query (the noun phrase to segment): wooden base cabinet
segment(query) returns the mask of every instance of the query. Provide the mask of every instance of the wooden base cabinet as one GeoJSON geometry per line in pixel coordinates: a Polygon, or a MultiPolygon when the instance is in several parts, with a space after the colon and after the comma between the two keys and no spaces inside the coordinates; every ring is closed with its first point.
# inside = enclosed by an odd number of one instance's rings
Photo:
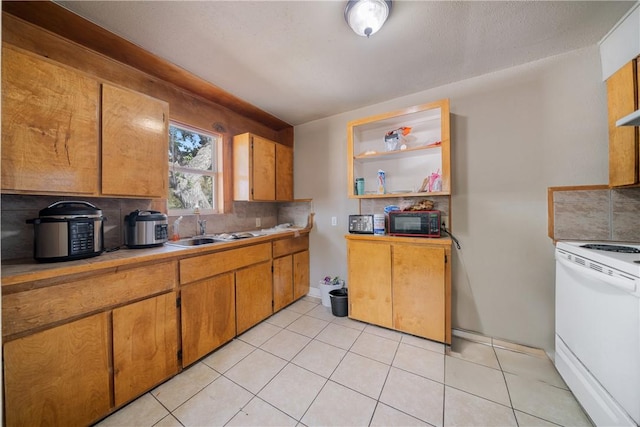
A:
{"type": "Polygon", "coordinates": [[[284,239],[273,241],[273,308],[274,312],[278,311],[296,300],[308,294],[310,285],[309,276],[309,242],[308,235],[284,239]]]}
{"type": "Polygon", "coordinates": [[[235,273],[236,287],[236,322],[237,334],[240,334],[273,314],[273,292],[271,270],[271,261],[269,261],[239,270],[235,273]]]}
{"type": "Polygon", "coordinates": [[[393,328],[392,304],[391,246],[384,242],[372,242],[347,240],[348,268],[349,316],[355,319],[389,328],[393,328]]]}
{"type": "MultiPolygon", "coordinates": [[[[235,306],[235,321],[232,328],[238,335],[273,314],[273,303],[271,243],[258,244],[184,259],[180,261],[180,284],[183,291],[187,289],[186,285],[205,279],[213,278],[217,281],[221,274],[228,273],[234,290],[235,306]]],[[[198,306],[191,307],[190,303],[200,296],[194,288],[192,297],[182,301],[182,310],[193,313],[186,318],[196,322],[203,322],[201,326],[205,326],[205,319],[198,319],[198,306]]],[[[210,286],[222,286],[228,291],[229,282],[225,284],[203,285],[197,288],[209,292],[218,292],[211,290],[210,286]]],[[[199,346],[190,342],[195,337],[190,333],[183,336],[183,346],[199,346]]],[[[226,306],[225,298],[233,298],[220,289],[219,295],[224,295],[220,301],[222,305],[226,306]]],[[[208,320],[216,320],[215,315],[208,314],[208,320]]],[[[226,326],[222,326],[223,330],[227,331],[226,326]]],[[[215,326],[208,325],[209,330],[215,326]]],[[[199,351],[203,351],[204,345],[199,351]]],[[[208,294],[203,297],[208,298],[208,294]]]]}
{"type": "Polygon", "coordinates": [[[393,322],[394,328],[408,333],[442,342],[450,342],[446,337],[446,298],[447,290],[445,274],[446,266],[445,249],[441,247],[431,247],[419,245],[403,244],[392,244],[392,282],[393,322]]]}
{"type": "Polygon", "coordinates": [[[236,333],[235,289],[234,284],[234,273],[227,273],[184,286],[181,291],[182,365],[186,366],[190,365],[212,351],[234,338],[236,333]]]}
{"type": "Polygon", "coordinates": [[[351,318],[449,344],[451,343],[451,313],[450,250],[451,244],[448,239],[439,239],[438,244],[428,244],[429,240],[414,238],[357,237],[347,236],[348,260],[349,314],[351,318]]]}
{"type": "Polygon", "coordinates": [[[4,410],[6,426],[65,425],[88,425],[105,415],[111,408],[110,340],[109,313],[101,313],[5,343],[4,348],[4,391],[5,403],[4,410]]]}
{"type": "Polygon", "coordinates": [[[309,266],[310,258],[309,251],[307,250],[292,255],[293,259],[293,294],[294,300],[298,300],[309,293],[310,285],[310,279],[309,266]]]}
{"type": "Polygon", "coordinates": [[[176,292],[165,294],[121,307],[113,310],[114,393],[115,397],[115,406],[119,406],[137,397],[178,372],[178,338],[176,292]]]}

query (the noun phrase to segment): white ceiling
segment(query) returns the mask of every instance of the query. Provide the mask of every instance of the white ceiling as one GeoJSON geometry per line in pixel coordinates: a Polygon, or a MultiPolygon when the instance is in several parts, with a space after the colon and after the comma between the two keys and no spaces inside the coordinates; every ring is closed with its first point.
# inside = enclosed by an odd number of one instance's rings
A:
{"type": "Polygon", "coordinates": [[[596,44],[635,3],[630,1],[394,1],[389,19],[383,28],[369,39],[358,36],[350,30],[343,18],[346,1],[56,1],[61,5],[112,32],[181,67],[292,125],[296,125],[405,95],[584,47],[596,44]]]}

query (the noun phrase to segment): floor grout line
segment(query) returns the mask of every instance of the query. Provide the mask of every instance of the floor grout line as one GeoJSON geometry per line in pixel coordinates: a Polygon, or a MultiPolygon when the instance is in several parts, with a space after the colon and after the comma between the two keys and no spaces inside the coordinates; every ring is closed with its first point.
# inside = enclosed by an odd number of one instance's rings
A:
{"type": "MultiPolygon", "coordinates": [[[[504,407],[509,408],[516,426],[521,422],[518,418],[517,411],[537,419],[557,425],[557,423],[526,411],[515,408],[512,393],[505,374],[513,375],[521,378],[525,381],[534,381],[539,382],[547,386],[570,392],[563,388],[547,382],[543,379],[529,378],[528,376],[506,371],[498,354],[497,348],[531,357],[541,359],[541,356],[483,342],[478,342],[462,337],[454,335],[454,340],[481,345],[489,347],[498,367],[497,369],[481,362],[481,356],[464,357],[462,351],[453,353],[452,346],[444,346],[442,352],[435,350],[436,347],[414,345],[408,337],[413,336],[366,324],[362,327],[351,327],[347,324],[353,320],[337,320],[342,318],[335,317],[331,320],[322,316],[322,312],[319,307],[327,308],[318,303],[304,299],[306,304],[316,304],[304,313],[290,309],[291,305],[284,309],[296,314],[296,318],[283,326],[265,320],[183,370],[181,374],[201,363],[205,367],[218,375],[212,380],[188,397],[172,411],[153,394],[154,389],[148,392],[156,403],[167,412],[158,423],[170,416],[181,425],[185,424],[175,416],[175,412],[217,381],[223,378],[248,393],[251,397],[227,420],[223,424],[229,424],[241,414],[246,414],[245,408],[253,402],[256,398],[278,412],[293,420],[299,425],[331,382],[374,402],[373,412],[369,415],[367,426],[372,424],[378,411],[383,405],[401,414],[429,424],[427,420],[423,419],[383,401],[382,398],[393,368],[437,384],[442,388],[441,424],[444,425],[447,415],[447,389],[455,390],[486,402],[504,407]],[[258,395],[273,383],[290,365],[317,376],[323,379],[322,385],[315,394],[299,417],[291,415],[258,395]],[[455,387],[447,384],[447,373],[449,368],[447,358],[457,359],[484,368],[500,371],[509,402],[508,406],[459,387],[455,387]],[[361,357],[374,363],[384,365],[386,369],[382,383],[376,397],[372,397],[352,387],[332,378],[350,354],[356,357],[361,357]],[[283,366],[274,373],[255,393],[226,375],[244,361],[258,350],[284,362],[283,366]],[[423,373],[417,373],[409,366],[399,367],[394,365],[403,345],[414,348],[410,351],[429,352],[442,357],[442,382],[433,379],[423,373]],[[343,353],[328,374],[319,374],[307,367],[303,361],[297,363],[293,361],[315,342],[319,344],[329,346],[343,353]],[[284,331],[300,336],[309,340],[293,354],[285,358],[263,348],[268,343],[284,331]],[[214,353],[225,349],[236,340],[249,347],[250,351],[235,360],[221,372],[204,362],[214,353]],[[375,358],[367,354],[360,354],[357,350],[356,345],[366,334],[370,335],[371,339],[387,341],[391,344],[395,344],[393,355],[388,363],[375,358]],[[289,329],[295,322],[305,317],[327,323],[311,336],[305,334],[302,329],[296,330],[289,329]],[[277,332],[263,340],[256,328],[263,324],[267,324],[271,327],[278,328],[277,332]],[[335,340],[325,336],[331,331],[335,331],[335,340]],[[344,339],[348,345],[348,349],[340,346],[344,339]],[[349,333],[346,330],[357,331],[357,335],[349,333]],[[253,329],[255,336],[247,336],[253,329]],[[249,341],[260,342],[257,346],[249,341]]],[[[270,334],[273,329],[267,328],[270,334]]],[[[216,365],[212,359],[211,364],[216,365]]]]}

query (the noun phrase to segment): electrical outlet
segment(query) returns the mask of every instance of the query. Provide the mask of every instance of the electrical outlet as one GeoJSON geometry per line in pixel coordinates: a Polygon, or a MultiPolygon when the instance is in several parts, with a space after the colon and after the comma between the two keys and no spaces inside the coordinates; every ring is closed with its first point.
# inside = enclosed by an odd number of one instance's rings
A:
{"type": "Polygon", "coordinates": [[[337,217],[333,216],[332,218],[331,216],[331,225],[333,226],[337,226],[337,217]]]}
{"type": "Polygon", "coordinates": [[[443,228],[449,229],[449,225],[448,216],[443,216],[445,215],[441,216],[441,224],[443,228]]]}
{"type": "Polygon", "coordinates": [[[256,217],[256,227],[260,227],[261,225],[261,219],[260,217],[256,217]]]}

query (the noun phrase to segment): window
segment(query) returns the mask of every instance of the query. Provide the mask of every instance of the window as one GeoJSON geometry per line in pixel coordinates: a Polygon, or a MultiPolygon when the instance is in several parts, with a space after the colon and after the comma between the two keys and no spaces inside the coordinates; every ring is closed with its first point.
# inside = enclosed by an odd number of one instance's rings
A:
{"type": "Polygon", "coordinates": [[[218,192],[221,171],[219,170],[217,158],[221,139],[221,135],[211,134],[176,123],[170,123],[169,130],[169,184],[168,207],[170,214],[175,215],[192,213],[197,206],[201,213],[214,213],[218,211],[218,202],[220,198],[218,192]]]}

